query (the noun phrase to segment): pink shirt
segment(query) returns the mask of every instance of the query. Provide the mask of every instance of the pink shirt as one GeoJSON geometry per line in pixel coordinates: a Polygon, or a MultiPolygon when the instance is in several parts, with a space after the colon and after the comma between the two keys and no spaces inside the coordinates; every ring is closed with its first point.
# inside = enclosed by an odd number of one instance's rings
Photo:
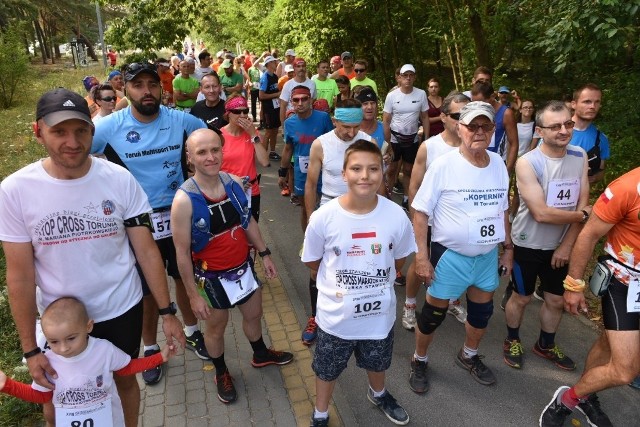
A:
{"type": "Polygon", "coordinates": [[[257,174],[255,156],[255,148],[248,133],[244,132],[237,136],[233,136],[227,130],[225,126],[221,130],[224,137],[223,156],[223,160],[221,170],[240,177],[249,176],[250,181],[254,181],[251,188],[252,196],[260,195],[260,188],[256,178],[257,174]]]}

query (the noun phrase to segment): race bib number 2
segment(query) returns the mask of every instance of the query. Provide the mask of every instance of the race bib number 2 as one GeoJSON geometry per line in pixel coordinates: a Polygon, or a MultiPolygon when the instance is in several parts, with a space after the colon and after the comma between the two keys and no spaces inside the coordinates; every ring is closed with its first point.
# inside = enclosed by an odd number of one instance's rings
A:
{"type": "Polygon", "coordinates": [[[308,156],[299,156],[298,159],[299,168],[301,173],[306,174],[308,171],[309,161],[310,157],[308,156]]]}
{"type": "Polygon", "coordinates": [[[168,209],[167,211],[155,212],[151,214],[151,219],[154,229],[153,236],[154,240],[158,240],[173,236],[172,235],[170,225],[170,212],[168,209]]]}

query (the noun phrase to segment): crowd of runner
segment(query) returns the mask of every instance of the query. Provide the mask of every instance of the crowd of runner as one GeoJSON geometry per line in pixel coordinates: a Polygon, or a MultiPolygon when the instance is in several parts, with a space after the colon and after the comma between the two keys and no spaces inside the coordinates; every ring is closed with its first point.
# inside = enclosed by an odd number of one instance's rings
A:
{"type": "Polygon", "coordinates": [[[640,371],[640,245],[640,168],[615,179],[592,207],[589,203],[590,185],[603,179],[610,141],[593,123],[601,106],[602,90],[592,82],[576,89],[569,101],[550,101],[538,107],[504,85],[495,90],[490,68],[477,67],[470,90],[441,96],[438,78],[428,80],[425,91],[416,86],[416,66],[406,63],[395,71],[396,84],[382,100],[376,82],[367,76],[368,62],[346,51],[311,65],[289,48],[281,62],[277,51],[239,54],[185,46],[185,54],[125,65],[110,72],[104,84],[91,75],[83,79],[86,97],[62,88],[45,93],[38,102],[33,133],[50,155],[4,179],[0,193],[0,234],[6,259],[9,299],[35,392],[0,373],[0,390],[42,404],[48,425],[93,419],[131,427],[137,424],[140,391],[132,374],[141,370],[146,385],[157,384],[178,342],[214,365],[218,400],[227,404],[238,396],[224,357],[224,336],[231,308],[239,307],[243,329],[253,351],[252,366],[285,365],[294,355],[267,347],[262,336],[262,285],[253,266],[259,256],[268,280],[278,273],[260,230],[260,167],[277,164],[279,192],[300,208],[300,224],[305,236],[299,255],[310,271],[308,287],[311,311],[300,340],[315,347],[312,366],[316,376],[316,400],[310,426],[327,426],[333,386],[353,353],[369,379],[367,397],[393,424],[407,425],[410,416],[385,387],[385,372],[391,365],[397,304],[393,285],[406,287],[401,326],[415,332],[415,350],[407,367],[410,389],[421,395],[430,389],[429,349],[448,312],[465,326],[464,340],[452,359],[478,383],[491,386],[497,378],[478,350],[494,310],[493,297],[502,275],[510,279],[500,307],[505,311],[504,363],[515,369],[523,369],[525,349],[519,333],[531,296],[541,299],[539,336],[530,351],[562,370],[576,370],[576,364],[554,340],[564,312],[585,312],[586,265],[600,236],[608,237],[590,288],[602,298],[604,331],[586,358],[583,376],[574,387],[560,387],[540,415],[540,426],[560,426],[573,410],[580,410],[594,427],[611,425],[595,393],[613,386],[632,383],[640,371]],[[159,318],[168,342],[164,350],[155,342],[159,318]],[[175,280],[177,304],[170,301],[165,272],[175,280]],[[419,312],[417,296],[421,283],[427,291],[419,312]],[[73,390],[83,390],[88,398],[66,399],[73,390]],[[136,363],[142,342],[144,358],[136,363]],[[399,205],[392,193],[402,194],[399,205]],[[184,326],[175,316],[179,308],[184,326]]]}

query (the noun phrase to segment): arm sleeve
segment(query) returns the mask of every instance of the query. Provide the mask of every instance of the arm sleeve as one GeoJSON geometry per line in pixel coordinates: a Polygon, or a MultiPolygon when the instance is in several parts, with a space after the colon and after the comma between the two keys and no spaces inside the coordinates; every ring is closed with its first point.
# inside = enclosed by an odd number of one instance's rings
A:
{"type": "Polygon", "coordinates": [[[25,401],[40,404],[46,403],[51,401],[54,393],[51,391],[44,392],[33,389],[30,385],[19,382],[7,377],[5,385],[2,391],[4,393],[18,398],[25,401]]]}
{"type": "Polygon", "coordinates": [[[124,376],[131,375],[145,371],[154,368],[163,363],[162,355],[163,354],[159,353],[154,354],[154,355],[137,359],[132,359],[125,367],[115,371],[115,374],[119,376],[124,376]]]}

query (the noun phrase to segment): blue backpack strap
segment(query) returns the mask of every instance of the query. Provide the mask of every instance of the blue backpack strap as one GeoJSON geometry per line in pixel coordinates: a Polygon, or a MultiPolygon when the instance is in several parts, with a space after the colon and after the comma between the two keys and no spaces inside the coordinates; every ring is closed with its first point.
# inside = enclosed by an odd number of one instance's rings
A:
{"type": "Polygon", "coordinates": [[[244,230],[248,228],[251,216],[251,210],[248,205],[248,200],[242,186],[235,181],[228,173],[220,171],[219,175],[225,189],[227,195],[232,204],[239,214],[241,218],[241,225],[244,230]]]}
{"type": "Polygon", "coordinates": [[[201,251],[205,248],[212,236],[210,232],[210,215],[206,201],[197,183],[192,178],[188,178],[180,187],[190,198],[192,206],[192,249],[195,253],[201,251]]]}

